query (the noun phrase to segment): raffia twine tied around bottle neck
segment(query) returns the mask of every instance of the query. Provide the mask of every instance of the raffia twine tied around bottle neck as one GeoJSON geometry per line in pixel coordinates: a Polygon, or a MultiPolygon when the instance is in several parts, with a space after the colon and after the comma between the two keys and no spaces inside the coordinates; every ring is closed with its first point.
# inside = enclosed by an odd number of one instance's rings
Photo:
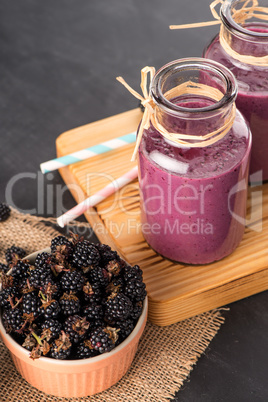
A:
{"type": "MultiPolygon", "coordinates": [[[[219,24],[221,24],[219,35],[219,40],[221,45],[228,54],[235,59],[243,63],[256,66],[261,66],[265,67],[268,66],[268,55],[258,57],[249,55],[243,55],[235,51],[230,45],[224,34],[224,26],[220,16],[215,9],[217,5],[221,4],[222,6],[231,1],[225,0],[214,0],[210,5],[210,9],[215,20],[211,21],[197,23],[178,25],[170,25],[170,29],[183,29],[204,27],[219,24]]],[[[268,8],[259,6],[258,0],[249,0],[244,3],[242,8],[232,10],[232,18],[235,23],[241,26],[253,18],[263,21],[268,21],[268,8]]]]}
{"type": "MultiPolygon", "coordinates": [[[[202,136],[177,133],[167,131],[159,121],[156,114],[156,105],[150,95],[148,89],[148,74],[150,77],[150,85],[155,74],[155,68],[146,66],[141,71],[141,87],[143,95],[141,95],[128,85],[125,80],[121,77],[116,78],[121,84],[125,86],[132,95],[138,99],[144,107],[144,113],[139,127],[135,146],[131,161],[135,161],[144,130],[148,129],[151,125],[167,139],[185,147],[193,148],[209,146],[223,138],[228,133],[232,126],[236,115],[236,107],[234,102],[231,111],[219,129],[202,136]]],[[[209,97],[217,102],[221,100],[223,96],[222,92],[216,88],[211,87],[205,84],[199,83],[195,83],[190,80],[179,85],[166,93],[165,96],[170,98],[174,98],[181,95],[190,94],[209,97]]]]}

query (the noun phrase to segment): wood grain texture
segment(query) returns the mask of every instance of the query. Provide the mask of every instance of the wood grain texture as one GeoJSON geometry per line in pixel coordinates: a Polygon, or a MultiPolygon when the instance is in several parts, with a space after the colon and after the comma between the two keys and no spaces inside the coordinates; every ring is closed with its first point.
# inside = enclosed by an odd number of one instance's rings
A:
{"type": "MultiPolygon", "coordinates": [[[[268,289],[268,183],[262,186],[251,188],[249,192],[247,217],[248,223],[243,239],[239,246],[231,255],[216,263],[198,266],[184,265],[175,263],[160,256],[152,250],[145,240],[141,232],[138,181],[136,180],[107,199],[94,208],[89,209],[85,216],[101,242],[106,243],[117,250],[130,264],[139,264],[143,270],[149,298],[149,320],[158,325],[165,326],[268,289]]],[[[112,180],[117,178],[134,166],[130,158],[135,145],[131,144],[125,147],[61,169],[61,174],[77,202],[101,189],[112,180]]],[[[138,108],[124,113],[65,132],[58,137],[56,143],[57,155],[61,156],[131,132],[136,130],[142,115],[138,108]]]]}

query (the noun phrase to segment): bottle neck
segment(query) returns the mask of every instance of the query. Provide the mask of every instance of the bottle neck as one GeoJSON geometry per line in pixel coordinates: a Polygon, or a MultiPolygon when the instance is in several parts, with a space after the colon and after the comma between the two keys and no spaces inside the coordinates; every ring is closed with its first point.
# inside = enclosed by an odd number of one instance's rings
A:
{"type": "Polygon", "coordinates": [[[185,100],[179,99],[171,99],[174,103],[185,109],[192,109],[192,112],[184,111],[176,114],[175,112],[170,113],[157,105],[155,111],[158,122],[168,131],[183,134],[195,137],[200,136],[204,137],[209,133],[223,130],[232,117],[233,109],[233,102],[221,107],[217,111],[211,112],[203,110],[215,103],[214,101],[204,96],[194,97],[185,97],[185,100]]]}
{"type": "MultiPolygon", "coordinates": [[[[235,53],[237,53],[236,57],[239,58],[239,55],[260,58],[262,58],[268,55],[268,17],[267,12],[268,0],[260,0],[256,6],[247,7],[247,0],[232,0],[234,1],[224,3],[220,14],[222,22],[220,33],[220,40],[222,45],[228,54],[231,51],[236,52],[231,56],[235,57],[235,53]],[[256,16],[263,15],[266,21],[256,16]],[[263,7],[263,14],[258,10],[263,7]],[[258,9],[254,8],[258,6],[258,9]]],[[[244,61],[242,57],[241,61],[244,61]]]]}
{"type": "MultiPolygon", "coordinates": [[[[152,98],[155,104],[155,115],[157,122],[156,127],[160,124],[165,131],[183,136],[189,136],[191,147],[193,142],[203,140],[207,138],[212,140],[205,145],[210,145],[225,135],[231,127],[235,113],[235,107],[234,102],[237,92],[236,82],[233,76],[229,70],[217,63],[203,59],[185,59],[180,62],[172,63],[163,67],[155,76],[151,86],[151,92],[152,98]]],[[[176,138],[175,134],[172,138],[176,138]]]]}

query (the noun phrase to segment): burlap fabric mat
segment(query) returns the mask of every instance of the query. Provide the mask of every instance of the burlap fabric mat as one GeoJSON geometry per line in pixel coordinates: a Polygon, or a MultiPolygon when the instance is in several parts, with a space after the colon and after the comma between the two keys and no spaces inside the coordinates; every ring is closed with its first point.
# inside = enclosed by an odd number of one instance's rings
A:
{"type": "MultiPolygon", "coordinates": [[[[219,309],[217,309],[194,317],[168,327],[158,327],[148,322],[140,342],[137,354],[130,369],[120,382],[108,390],[93,397],[79,398],[60,398],[44,394],[31,386],[18,374],[6,348],[0,340],[0,402],[7,402],[55,402],[66,401],[119,402],[136,401],[143,402],[147,401],[158,402],[163,402],[172,398],[182,385],[200,356],[205,350],[219,329],[224,320],[219,309]]],[[[51,225],[49,226],[40,218],[22,214],[12,209],[11,217],[5,222],[0,223],[0,261],[5,262],[4,253],[6,248],[14,244],[24,248],[29,253],[42,249],[49,246],[51,239],[59,234],[51,225]]]]}

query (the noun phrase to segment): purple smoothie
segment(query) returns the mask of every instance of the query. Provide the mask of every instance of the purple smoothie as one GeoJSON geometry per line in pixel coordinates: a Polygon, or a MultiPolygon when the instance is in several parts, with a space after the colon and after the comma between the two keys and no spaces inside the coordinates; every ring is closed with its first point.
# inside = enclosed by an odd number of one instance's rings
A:
{"type": "MultiPolygon", "coordinates": [[[[172,260],[190,264],[206,264],[220,259],[228,255],[237,247],[241,240],[244,232],[244,222],[246,210],[246,197],[248,174],[248,162],[251,145],[251,136],[244,119],[238,111],[233,126],[224,138],[210,146],[203,148],[182,148],[172,142],[167,140],[152,126],[144,132],[139,150],[139,176],[141,203],[141,218],[144,237],[155,251],[172,260]],[[239,182],[242,188],[236,188],[239,182]]],[[[190,129],[198,133],[204,130],[202,119],[189,121],[190,129]]],[[[179,129],[180,120],[169,116],[170,125],[179,129]]],[[[185,107],[197,107],[197,103],[191,103],[185,107]]],[[[206,106],[199,102],[198,107],[206,106]]]]}
{"type": "MultiPolygon", "coordinates": [[[[268,180],[268,87],[268,72],[267,67],[247,65],[236,60],[226,53],[219,42],[219,38],[217,35],[208,47],[204,50],[204,57],[210,59],[214,60],[219,62],[231,70],[237,79],[238,85],[238,95],[236,100],[236,104],[238,108],[249,122],[253,138],[250,168],[250,174],[262,171],[262,177],[264,181],[268,180]]],[[[257,44],[250,41],[241,40],[234,36],[232,39],[232,46],[238,53],[257,56],[262,56],[268,53],[268,38],[261,44],[257,44]]],[[[268,29],[254,27],[247,25],[248,31],[253,32],[268,34],[268,29]]]]}

